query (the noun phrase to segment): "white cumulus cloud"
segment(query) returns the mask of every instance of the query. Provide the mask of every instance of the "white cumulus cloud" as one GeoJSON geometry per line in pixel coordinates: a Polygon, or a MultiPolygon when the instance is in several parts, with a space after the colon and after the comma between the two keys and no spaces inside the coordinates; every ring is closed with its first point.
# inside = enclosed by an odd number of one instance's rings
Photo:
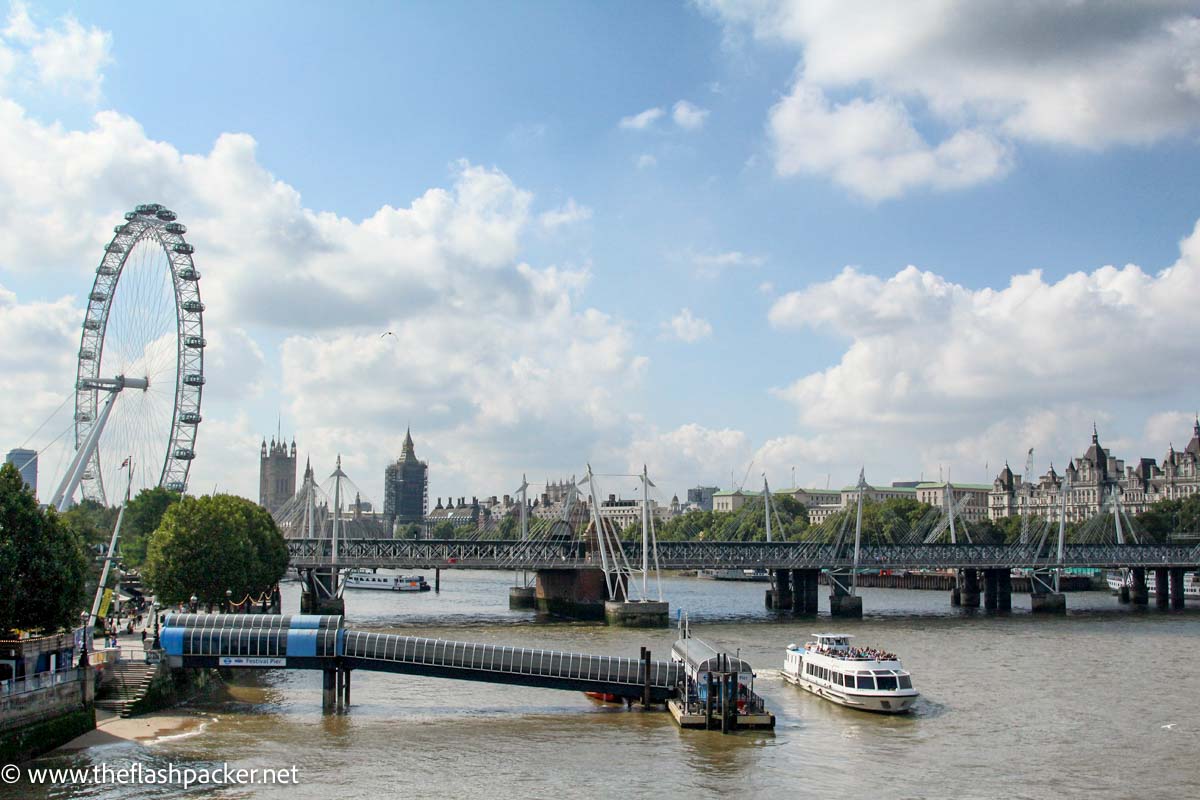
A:
{"type": "Polygon", "coordinates": [[[573,198],[568,198],[566,204],[559,208],[544,212],[539,217],[539,221],[543,228],[550,230],[588,220],[592,217],[592,209],[586,206],[578,204],[573,198]]]}
{"type": "Polygon", "coordinates": [[[672,119],[679,127],[685,130],[698,130],[703,126],[710,112],[685,100],[678,100],[672,108],[672,119]]]}
{"type": "Polygon", "coordinates": [[[652,126],[654,122],[664,116],[665,112],[661,107],[652,107],[636,114],[624,117],[619,121],[618,126],[623,129],[634,130],[644,130],[652,126]]]}
{"type": "Polygon", "coordinates": [[[6,74],[28,72],[30,82],[43,89],[49,89],[65,94],[76,94],[91,102],[96,102],[100,96],[104,68],[112,61],[111,52],[112,38],[110,33],[94,27],[86,28],[70,15],[61,18],[56,27],[41,27],[32,17],[25,2],[13,2],[6,25],[0,36],[0,87],[6,74]]]}
{"type": "Polygon", "coordinates": [[[684,308],[668,321],[661,323],[664,334],[683,342],[694,343],[711,336],[713,330],[711,325],[707,320],[695,316],[689,308],[684,308]]]}
{"type": "Polygon", "coordinates": [[[821,174],[870,199],[892,197],[914,188],[954,189],[993,179],[1007,171],[1009,139],[1093,149],[1123,144],[1146,145],[1166,138],[1194,135],[1200,128],[1200,29],[1194,3],[1182,0],[1143,4],[1033,2],[1018,4],[925,0],[901,4],[881,2],[847,3],[817,0],[766,0],[749,4],[723,0],[704,0],[703,5],[732,31],[748,29],[758,38],[793,45],[803,59],[792,87],[770,113],[769,133],[781,175],[821,174]],[[917,133],[911,116],[919,112],[949,132],[934,144],[917,133]]]}

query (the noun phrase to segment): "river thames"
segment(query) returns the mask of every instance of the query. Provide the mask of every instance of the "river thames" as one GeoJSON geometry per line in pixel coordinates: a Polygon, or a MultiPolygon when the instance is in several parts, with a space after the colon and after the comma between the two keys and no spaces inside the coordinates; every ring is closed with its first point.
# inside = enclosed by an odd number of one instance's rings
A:
{"type": "MultiPolygon", "coordinates": [[[[321,713],[320,673],[275,671],[239,675],[224,688],[185,709],[197,719],[188,729],[142,744],[120,742],[44,756],[34,766],[76,766],[297,767],[298,786],[178,787],[93,785],[4,787],[0,797],[267,797],[309,798],[394,797],[709,797],[738,795],[769,798],[1067,798],[1087,795],[1200,797],[1200,673],[1193,661],[1200,652],[1200,611],[1131,610],[1104,592],[1069,593],[1066,617],[1035,618],[1028,613],[1028,596],[1014,596],[1014,613],[1002,616],[950,608],[947,591],[865,590],[862,621],[796,620],[763,609],[764,585],[671,577],[662,582],[671,607],[689,613],[695,635],[748,660],[757,669],[757,689],[778,717],[774,733],[680,731],[667,714],[598,704],[577,693],[356,671],[348,712],[321,713]],[[833,628],[898,653],[922,694],[915,713],[905,717],[872,716],[832,705],[782,681],[777,675],[787,644],[833,628]]],[[[405,594],[350,590],[345,601],[350,626],[375,631],[631,656],[646,644],[657,658],[668,659],[675,630],[635,631],[588,623],[552,622],[506,608],[510,573],[443,571],[441,593],[405,594]]],[[[298,584],[284,584],[285,612],[298,608],[298,584]]]]}

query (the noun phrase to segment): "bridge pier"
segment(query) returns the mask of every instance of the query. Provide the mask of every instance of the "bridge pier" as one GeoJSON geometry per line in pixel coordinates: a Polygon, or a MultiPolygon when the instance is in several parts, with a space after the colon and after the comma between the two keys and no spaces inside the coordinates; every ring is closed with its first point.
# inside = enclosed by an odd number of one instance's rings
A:
{"type": "Polygon", "coordinates": [[[1031,611],[1036,614],[1055,613],[1065,613],[1066,609],[1066,602],[1064,593],[1054,592],[1036,592],[1031,594],[1031,611]]]}
{"type": "Polygon", "coordinates": [[[1148,605],[1148,591],[1145,579],[1145,568],[1139,567],[1135,567],[1131,570],[1132,576],[1130,588],[1130,601],[1133,605],[1140,606],[1144,606],[1148,605]]]}
{"type": "Polygon", "coordinates": [[[1172,568],[1169,570],[1170,582],[1170,600],[1171,608],[1175,610],[1183,610],[1185,607],[1184,576],[1185,572],[1183,568],[1172,568]]]}
{"type": "Polygon", "coordinates": [[[993,611],[997,610],[998,602],[998,570],[992,569],[984,569],[984,610],[993,611]]]}
{"type": "Polygon", "coordinates": [[[805,616],[816,616],[818,612],[818,600],[819,570],[811,569],[796,569],[791,571],[792,575],[793,601],[793,611],[796,615],[805,616]]]}
{"type": "Polygon", "coordinates": [[[313,568],[301,571],[301,581],[300,614],[344,616],[344,599],[338,595],[336,578],[333,568],[313,568]]]}
{"type": "Polygon", "coordinates": [[[605,601],[604,606],[604,617],[608,624],[620,627],[634,627],[638,628],[655,627],[667,627],[669,623],[669,602],[644,600],[642,601],[605,601]]]}
{"type": "Polygon", "coordinates": [[[792,573],[786,569],[770,569],[773,587],[765,592],[765,604],[767,609],[781,611],[786,610],[793,605],[793,597],[790,577],[792,573]]]}
{"type": "Polygon", "coordinates": [[[1006,568],[999,571],[998,577],[997,594],[997,610],[1004,612],[1012,611],[1012,577],[1011,570],[1006,568]]]}
{"type": "Polygon", "coordinates": [[[537,610],[537,605],[536,591],[535,587],[523,586],[514,586],[509,588],[509,605],[510,609],[519,610],[537,610]]]}
{"type": "Polygon", "coordinates": [[[1155,569],[1155,604],[1157,609],[1166,610],[1169,608],[1169,569],[1164,567],[1155,569]]]}
{"type": "Polygon", "coordinates": [[[960,606],[968,608],[978,608],[980,604],[980,592],[977,569],[966,568],[959,571],[959,590],[960,606]]]}
{"type": "Polygon", "coordinates": [[[848,587],[851,581],[851,574],[847,571],[830,571],[830,584],[831,592],[829,596],[831,616],[835,618],[862,618],[862,598],[855,595],[850,595],[848,587]]]}
{"type": "Polygon", "coordinates": [[[608,599],[607,585],[604,571],[598,568],[579,569],[550,569],[538,570],[536,574],[535,596],[537,610],[542,613],[579,620],[605,620],[605,604],[608,599]]]}

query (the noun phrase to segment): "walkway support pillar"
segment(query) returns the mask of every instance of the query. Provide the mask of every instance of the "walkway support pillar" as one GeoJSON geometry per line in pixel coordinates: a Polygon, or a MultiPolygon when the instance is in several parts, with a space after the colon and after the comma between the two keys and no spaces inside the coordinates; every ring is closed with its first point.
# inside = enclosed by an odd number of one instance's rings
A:
{"type": "Polygon", "coordinates": [[[435,593],[440,593],[440,568],[435,568],[435,588],[434,586],[435,593]]]}
{"type": "Polygon", "coordinates": [[[351,671],[350,669],[345,669],[344,674],[343,687],[344,691],[343,702],[344,706],[349,707],[350,703],[351,671]]]}
{"type": "Polygon", "coordinates": [[[1175,610],[1182,610],[1185,606],[1184,577],[1185,572],[1183,568],[1172,568],[1169,570],[1170,580],[1170,598],[1171,608],[1175,610]]]}
{"type": "Polygon", "coordinates": [[[1155,568],[1155,604],[1158,609],[1165,610],[1169,608],[1169,568],[1155,568]]]}
{"type": "Polygon", "coordinates": [[[336,680],[336,669],[325,669],[321,672],[323,677],[322,708],[325,710],[330,710],[334,708],[336,704],[335,684],[336,680]]]}
{"type": "Polygon", "coordinates": [[[1130,588],[1130,602],[1135,605],[1145,606],[1148,605],[1149,596],[1145,578],[1145,568],[1139,567],[1135,567],[1131,570],[1132,574],[1132,582],[1130,588]]]}

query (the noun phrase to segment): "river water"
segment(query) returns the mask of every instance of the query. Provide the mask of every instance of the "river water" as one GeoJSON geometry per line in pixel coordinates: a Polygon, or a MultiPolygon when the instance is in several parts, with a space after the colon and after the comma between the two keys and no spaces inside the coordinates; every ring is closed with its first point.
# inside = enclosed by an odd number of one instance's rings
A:
{"type": "MultiPolygon", "coordinates": [[[[354,673],[350,710],[322,714],[319,673],[275,671],[240,675],[221,692],[190,708],[206,720],[200,728],[145,745],[121,743],[43,757],[37,766],[129,765],[199,767],[298,767],[299,786],[169,788],[154,786],[0,786],[0,797],[140,797],[435,798],[699,797],[966,798],[1185,797],[1200,797],[1200,610],[1167,613],[1119,606],[1107,592],[1069,593],[1066,617],[1033,618],[1025,596],[1014,596],[1015,611],[1003,616],[950,608],[947,592],[865,589],[862,621],[790,620],[763,609],[764,584],[663,578],[665,598],[689,614],[694,634],[741,656],[757,668],[757,689],[778,717],[773,733],[680,731],[667,714],[597,704],[578,693],[362,672],[354,673]],[[899,654],[922,694],[915,714],[903,717],[874,716],[834,706],[784,682],[777,674],[786,645],[832,627],[899,654]]],[[[667,659],[675,632],[622,630],[591,623],[550,622],[506,608],[511,575],[491,572],[443,571],[441,593],[402,594],[348,590],[347,617],[357,629],[631,656],[643,645],[667,659]]],[[[298,585],[285,583],[285,611],[298,609],[298,585]]]]}

